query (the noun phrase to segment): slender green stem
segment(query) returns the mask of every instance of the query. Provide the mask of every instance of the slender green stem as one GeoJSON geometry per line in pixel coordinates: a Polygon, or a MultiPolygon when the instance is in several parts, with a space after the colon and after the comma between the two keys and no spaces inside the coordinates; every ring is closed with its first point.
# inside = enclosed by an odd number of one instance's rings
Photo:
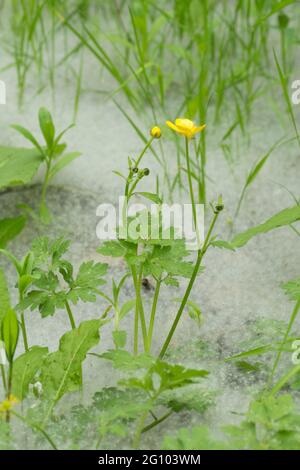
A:
{"type": "Polygon", "coordinates": [[[5,368],[3,364],[1,364],[1,373],[3,385],[4,390],[5,394],[7,389],[6,377],[5,372],[5,368]]]}
{"type": "Polygon", "coordinates": [[[285,29],[283,28],[281,28],[281,35],[280,33],[281,41],[281,47],[282,65],[285,76],[287,75],[287,70],[286,53],[285,35],[285,29]]]}
{"type": "Polygon", "coordinates": [[[76,326],[74,318],[68,301],[66,299],[65,304],[66,310],[69,318],[71,327],[72,329],[76,329],[76,326]]]}
{"type": "MultiPolygon", "coordinates": [[[[138,353],[138,342],[139,322],[139,308],[137,299],[136,297],[135,308],[134,327],[134,354],[137,355],[138,353]]],[[[131,270],[132,272],[132,276],[134,284],[135,290],[136,292],[136,287],[137,279],[136,272],[134,267],[133,266],[131,270]]]]}
{"type": "Polygon", "coordinates": [[[200,138],[201,140],[202,145],[200,149],[201,163],[201,183],[202,185],[201,198],[199,202],[203,204],[206,204],[206,183],[205,178],[206,180],[206,173],[205,175],[206,169],[206,136],[205,132],[203,133],[202,133],[200,138]]]}
{"type": "Polygon", "coordinates": [[[161,417],[156,419],[151,423],[143,428],[142,433],[144,433],[148,431],[165,421],[173,412],[173,410],[170,410],[161,417]]]}
{"type": "Polygon", "coordinates": [[[283,348],[286,342],[295,320],[300,309],[300,298],[295,305],[292,312],[289,322],[288,326],[281,344],[281,346],[276,356],[272,370],[267,385],[270,386],[272,382],[274,376],[279,362],[282,354],[283,348]]]}
{"type": "Polygon", "coordinates": [[[152,305],[148,335],[147,348],[147,352],[150,352],[151,350],[152,341],[153,331],[157,306],[161,284],[161,280],[156,281],[156,286],[152,305]]]}
{"type": "Polygon", "coordinates": [[[139,310],[141,325],[143,339],[144,349],[145,351],[147,348],[147,330],[145,317],[141,293],[142,275],[142,266],[138,278],[137,292],[138,300],[139,310]]]}
{"type": "Polygon", "coordinates": [[[136,301],[139,317],[141,324],[142,334],[143,338],[144,350],[148,349],[147,348],[147,330],[145,317],[142,299],[141,292],[141,286],[143,271],[143,266],[141,266],[138,276],[136,273],[135,268],[133,268],[135,285],[136,299],[136,301]]]}
{"type": "Polygon", "coordinates": [[[198,245],[199,247],[199,238],[198,229],[197,218],[195,201],[193,188],[192,179],[191,169],[190,165],[189,146],[189,140],[186,136],[185,140],[186,148],[186,160],[187,168],[188,182],[189,186],[190,198],[192,206],[193,217],[194,225],[196,232],[198,245]]]}
{"type": "Polygon", "coordinates": [[[138,167],[141,161],[141,160],[148,149],[151,145],[154,139],[154,137],[151,137],[149,141],[148,141],[146,145],[139,156],[136,162],[136,167],[138,167]]]}
{"type": "Polygon", "coordinates": [[[140,445],[141,435],[143,431],[145,422],[147,418],[148,414],[148,410],[141,416],[135,435],[133,441],[133,447],[134,449],[138,449],[140,445]]]}
{"type": "MultiPolygon", "coordinates": [[[[21,328],[23,338],[24,346],[26,353],[29,349],[28,338],[27,334],[25,318],[24,311],[23,309],[20,314],[20,318],[21,328]]],[[[23,294],[21,290],[19,288],[19,303],[21,304],[23,300],[23,294]]]]}
{"type": "Polygon", "coordinates": [[[204,242],[202,249],[198,250],[197,254],[197,258],[192,275],[188,284],[186,291],[182,300],[174,321],[172,325],[168,335],[164,343],[161,351],[158,358],[163,358],[167,350],[176,329],[185,307],[196,278],[204,255],[207,249],[211,235],[218,217],[219,213],[215,213],[209,229],[204,242]]]}
{"type": "MultiPolygon", "coordinates": [[[[13,361],[12,359],[9,363],[8,377],[7,386],[6,396],[8,400],[10,399],[12,388],[13,367],[13,361]]],[[[7,410],[6,415],[6,422],[9,423],[10,421],[10,410],[7,410]]]]}
{"type": "Polygon", "coordinates": [[[140,319],[141,323],[142,333],[143,338],[144,350],[147,351],[147,330],[143,305],[141,294],[141,284],[143,271],[143,267],[141,266],[139,274],[137,275],[135,267],[131,268],[134,283],[136,298],[135,318],[134,327],[134,353],[137,354],[138,350],[138,322],[140,319]]]}
{"type": "Polygon", "coordinates": [[[284,375],[275,385],[270,392],[270,395],[273,396],[279,392],[282,388],[293,376],[298,374],[300,370],[300,364],[297,364],[284,375]]]}
{"type": "Polygon", "coordinates": [[[237,218],[244,198],[247,186],[246,185],[244,186],[239,199],[236,210],[234,216],[235,220],[237,218]]]}
{"type": "Polygon", "coordinates": [[[28,340],[25,321],[24,311],[22,311],[20,316],[21,320],[21,329],[23,338],[24,346],[26,353],[29,349],[28,340]]]}
{"type": "Polygon", "coordinates": [[[42,187],[41,197],[40,208],[40,213],[41,213],[46,204],[46,194],[49,180],[50,176],[51,164],[51,158],[50,156],[46,163],[46,171],[44,181],[42,187]]]}

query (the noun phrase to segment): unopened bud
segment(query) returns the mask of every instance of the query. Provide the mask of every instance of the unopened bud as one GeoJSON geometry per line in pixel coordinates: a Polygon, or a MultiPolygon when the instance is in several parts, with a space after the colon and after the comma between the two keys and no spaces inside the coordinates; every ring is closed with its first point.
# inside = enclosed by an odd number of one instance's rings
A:
{"type": "Polygon", "coordinates": [[[157,139],[161,137],[161,129],[157,126],[155,126],[151,129],[150,134],[153,138],[157,138],[157,139]]]}
{"type": "Polygon", "coordinates": [[[280,29],[286,29],[289,23],[289,18],[285,13],[281,12],[278,16],[278,25],[280,29]]]}
{"type": "Polygon", "coordinates": [[[214,211],[216,214],[220,212],[224,209],[224,206],[221,194],[218,199],[218,201],[216,205],[215,204],[215,209],[214,211]]]}

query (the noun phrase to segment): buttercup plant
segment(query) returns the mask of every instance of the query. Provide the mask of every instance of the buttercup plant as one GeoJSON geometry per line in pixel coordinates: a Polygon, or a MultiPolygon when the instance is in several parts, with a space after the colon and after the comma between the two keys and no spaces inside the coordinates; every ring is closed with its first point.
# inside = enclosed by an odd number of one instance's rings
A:
{"type": "MultiPolygon", "coordinates": [[[[0,449],[96,449],[102,465],[108,457],[107,449],[154,449],[183,450],[221,449],[262,450],[300,449],[299,379],[300,375],[299,336],[300,291],[298,246],[300,211],[298,190],[299,150],[298,109],[293,100],[299,50],[299,0],[153,0],[0,0],[1,45],[1,79],[7,86],[7,104],[1,107],[0,194],[0,449]],[[66,149],[66,129],[60,133],[52,119],[67,112],[80,121],[76,137],[88,158],[71,179],[61,174],[60,185],[50,189],[58,172],[80,154],[66,149]],[[118,211],[111,202],[113,186],[108,174],[111,161],[120,162],[120,179],[118,211]],[[96,234],[102,243],[95,253],[94,207],[111,211],[97,226],[96,234]],[[13,125],[23,138],[19,147],[5,131],[9,122],[23,122],[27,126],[13,125]],[[37,103],[52,103],[51,114],[44,106],[38,111],[38,134],[31,133],[37,103]],[[226,220],[222,219],[222,240],[216,236],[224,206],[220,193],[226,198],[226,220]],[[121,137],[131,126],[134,138],[121,137]],[[289,193],[293,200],[291,208],[284,202],[289,193]],[[128,165],[122,147],[128,146],[128,165]],[[141,152],[133,152],[140,141],[141,152]],[[208,271],[202,278],[206,259],[208,271]],[[247,244],[244,254],[238,251],[247,244]]],[[[170,463],[161,455],[148,463],[170,463]]],[[[189,463],[185,451],[176,463],[189,463]]],[[[22,464],[34,456],[21,454],[22,464]]]]}
{"type": "MultiPolygon", "coordinates": [[[[142,178],[149,174],[149,169],[140,168],[143,158],[155,138],[161,138],[161,129],[155,125],[150,132],[151,137],[137,159],[128,158],[129,172],[127,177],[122,176],[125,180],[125,188],[124,192],[125,202],[122,217],[123,222],[118,232],[119,240],[105,242],[102,247],[98,250],[101,254],[124,258],[131,274],[135,291],[134,346],[134,354],[138,353],[138,346],[139,326],[141,327],[144,351],[150,352],[152,344],[154,326],[161,287],[162,283],[178,285],[176,278],[178,276],[186,277],[189,281],[173,323],[162,347],[159,358],[163,358],[171,341],[188,301],[195,281],[199,272],[203,258],[213,239],[213,232],[218,217],[224,206],[220,196],[217,204],[212,205],[213,217],[202,246],[200,246],[197,215],[191,170],[189,148],[190,139],[203,130],[206,125],[198,126],[188,119],[177,119],[174,124],[167,120],[167,125],[184,137],[186,144],[186,154],[187,174],[189,185],[189,192],[192,209],[194,227],[196,231],[198,241],[197,258],[195,264],[184,260],[189,253],[184,247],[184,240],[171,239],[167,240],[152,239],[150,234],[147,238],[140,236],[138,240],[132,240],[128,234],[127,217],[126,213],[129,201],[135,196],[142,196],[156,203],[158,207],[158,214],[160,214],[160,206],[162,202],[157,193],[142,192],[136,191],[138,185],[142,178]],[[148,327],[142,295],[142,279],[148,275],[154,278],[155,288],[149,323],[148,327]]],[[[160,226],[160,236],[164,227],[160,226]]],[[[159,215],[159,225],[161,220],[159,215]]]]}

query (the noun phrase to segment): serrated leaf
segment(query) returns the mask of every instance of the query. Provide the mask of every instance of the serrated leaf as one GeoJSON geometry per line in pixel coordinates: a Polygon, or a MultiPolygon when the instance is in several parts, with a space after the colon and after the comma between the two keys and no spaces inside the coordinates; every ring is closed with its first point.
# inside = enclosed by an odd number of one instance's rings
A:
{"type": "Polygon", "coordinates": [[[292,301],[293,300],[298,301],[300,298],[300,277],[285,283],[282,283],[281,286],[292,301]]]}
{"type": "Polygon", "coordinates": [[[126,251],[125,247],[121,245],[120,241],[115,241],[111,240],[113,241],[108,241],[103,243],[101,247],[97,249],[97,252],[105,256],[117,257],[121,257],[125,255],[126,251]]]}
{"type": "Polygon", "coordinates": [[[178,431],[175,436],[167,436],[164,438],[163,447],[164,450],[218,450],[226,448],[226,444],[217,441],[212,438],[209,431],[207,427],[203,426],[198,426],[191,429],[183,428],[178,431]]]}
{"type": "Polygon", "coordinates": [[[146,354],[133,355],[127,351],[113,350],[109,350],[98,357],[112,361],[114,367],[121,370],[125,372],[135,371],[138,369],[147,369],[152,365],[155,360],[151,355],[144,353],[146,354]]]}
{"type": "Polygon", "coordinates": [[[203,413],[210,406],[214,403],[214,393],[208,390],[199,387],[199,385],[193,385],[185,388],[183,393],[181,389],[176,389],[170,390],[164,393],[160,398],[159,403],[164,405],[173,410],[177,413],[183,410],[191,410],[195,411],[199,413],[203,413]]]}

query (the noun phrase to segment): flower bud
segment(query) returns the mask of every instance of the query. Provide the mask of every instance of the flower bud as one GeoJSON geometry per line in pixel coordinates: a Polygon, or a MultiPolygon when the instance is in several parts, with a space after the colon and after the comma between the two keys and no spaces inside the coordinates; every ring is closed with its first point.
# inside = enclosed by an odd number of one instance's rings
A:
{"type": "Polygon", "coordinates": [[[138,168],[136,167],[135,166],[132,170],[133,173],[137,173],[138,172],[138,168]]]}
{"type": "Polygon", "coordinates": [[[148,176],[150,174],[150,170],[147,168],[146,167],[143,171],[143,175],[146,176],[148,176]]]}
{"type": "Polygon", "coordinates": [[[280,29],[286,29],[289,23],[289,18],[285,13],[281,12],[278,16],[278,25],[280,29]]]}
{"type": "Polygon", "coordinates": [[[224,209],[224,205],[223,203],[222,196],[219,196],[217,204],[216,203],[214,211],[216,215],[218,213],[220,212],[224,209]]]}
{"type": "Polygon", "coordinates": [[[161,137],[161,129],[157,126],[155,126],[151,129],[150,134],[153,138],[157,138],[157,139],[161,137]]]}

